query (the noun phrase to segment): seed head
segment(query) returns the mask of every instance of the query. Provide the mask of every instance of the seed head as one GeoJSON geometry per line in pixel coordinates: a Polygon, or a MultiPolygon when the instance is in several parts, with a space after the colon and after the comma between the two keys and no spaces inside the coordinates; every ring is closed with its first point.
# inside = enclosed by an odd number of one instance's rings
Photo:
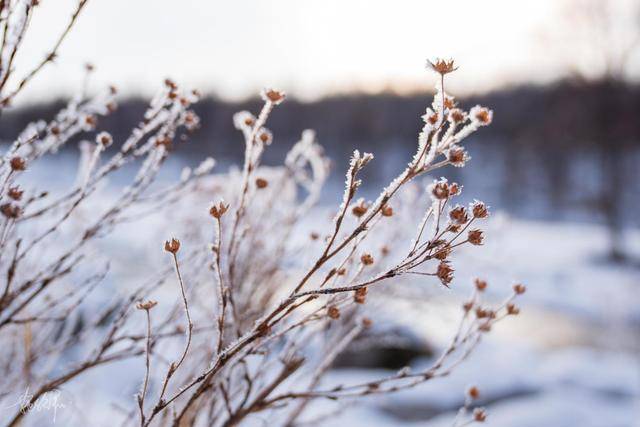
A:
{"type": "Polygon", "coordinates": [[[463,123],[466,119],[466,114],[461,110],[457,108],[454,108],[449,111],[449,115],[448,116],[449,120],[455,124],[463,123]]]}
{"type": "Polygon", "coordinates": [[[263,189],[267,187],[268,186],[268,182],[266,179],[262,178],[256,178],[255,183],[257,188],[259,189],[263,189]]]}
{"type": "Polygon", "coordinates": [[[230,204],[225,204],[223,200],[220,200],[217,205],[215,203],[211,205],[209,212],[211,216],[217,219],[219,219],[228,211],[229,205],[230,204]]]}
{"type": "Polygon", "coordinates": [[[446,179],[442,178],[443,179],[434,182],[431,186],[431,193],[434,198],[438,200],[443,200],[448,198],[450,194],[450,190],[449,185],[446,179]]]}
{"type": "Polygon", "coordinates": [[[286,94],[282,91],[276,89],[270,88],[266,88],[262,90],[261,95],[262,99],[266,102],[270,102],[276,105],[280,104],[285,98],[286,94]]]}
{"type": "Polygon", "coordinates": [[[164,248],[164,250],[175,255],[179,250],[180,248],[180,241],[177,239],[173,238],[169,241],[165,241],[164,248]]]}
{"type": "Polygon", "coordinates": [[[352,211],[353,215],[359,218],[363,216],[367,211],[369,207],[369,205],[362,198],[360,199],[359,199],[357,203],[352,209],[352,211]]]}
{"type": "Polygon", "coordinates": [[[486,281],[478,278],[477,277],[474,281],[475,286],[478,291],[482,292],[486,289],[488,284],[487,283],[486,281]]]}
{"type": "Polygon", "coordinates": [[[468,242],[474,245],[482,245],[483,243],[484,236],[482,231],[478,229],[473,229],[468,232],[468,242]]]}
{"type": "Polygon", "coordinates": [[[109,133],[105,132],[101,132],[97,135],[96,140],[96,142],[106,148],[112,144],[113,140],[112,136],[109,133]]]}
{"type": "Polygon", "coordinates": [[[385,205],[382,206],[381,211],[382,216],[386,217],[390,217],[393,216],[393,208],[390,206],[385,204],[385,205]]]}
{"type": "Polygon", "coordinates": [[[469,113],[472,121],[473,122],[480,126],[486,126],[491,124],[493,116],[493,112],[487,108],[477,105],[471,109],[469,113]]]}
{"type": "Polygon", "coordinates": [[[453,145],[446,153],[447,159],[454,167],[463,167],[470,158],[465,149],[457,145],[453,145]]]}
{"type": "Polygon", "coordinates": [[[335,306],[331,306],[329,307],[328,308],[327,313],[330,318],[335,320],[339,318],[340,316],[340,310],[335,306]]]}
{"type": "Polygon", "coordinates": [[[479,422],[484,422],[486,419],[486,413],[484,409],[482,408],[475,408],[473,411],[473,415],[474,421],[479,422]]]}
{"type": "Polygon", "coordinates": [[[520,310],[515,304],[511,303],[510,303],[506,305],[507,313],[510,315],[518,315],[520,311],[520,310]]]}
{"type": "Polygon", "coordinates": [[[19,217],[21,213],[21,210],[19,206],[15,204],[9,203],[5,203],[0,206],[0,213],[2,213],[6,218],[11,219],[15,219],[19,217]]]}
{"type": "Polygon", "coordinates": [[[488,208],[483,202],[475,200],[471,207],[474,218],[476,218],[483,219],[488,217],[489,216],[489,212],[488,208]]]}
{"type": "Polygon", "coordinates": [[[476,386],[472,386],[467,389],[467,395],[470,399],[475,400],[476,400],[480,397],[480,393],[478,388],[476,386]]]}
{"type": "Polygon", "coordinates": [[[427,62],[427,66],[436,72],[444,76],[444,75],[452,72],[458,69],[457,68],[454,63],[454,60],[451,59],[447,61],[439,58],[434,61],[428,60],[427,62]]]}
{"type": "Polygon", "coordinates": [[[273,139],[273,135],[269,130],[265,128],[261,128],[258,132],[257,137],[260,142],[265,145],[269,145],[271,144],[273,139]]]}
{"type": "Polygon", "coordinates": [[[354,302],[360,304],[364,304],[366,299],[366,296],[368,291],[366,287],[363,287],[356,290],[354,296],[354,302]]]}
{"type": "Polygon", "coordinates": [[[460,194],[462,188],[459,184],[454,182],[449,185],[449,192],[450,196],[455,196],[460,194]]]}
{"type": "Polygon", "coordinates": [[[453,280],[453,273],[454,271],[447,261],[441,261],[437,268],[436,274],[439,279],[444,286],[448,287],[449,283],[453,280]]]}
{"type": "Polygon", "coordinates": [[[9,197],[14,200],[17,201],[21,200],[21,199],[23,195],[23,190],[21,190],[18,186],[14,186],[9,189],[8,192],[9,197]]]}
{"type": "Polygon", "coordinates": [[[10,163],[11,169],[14,171],[24,171],[26,168],[26,164],[25,159],[19,156],[16,156],[11,158],[10,163]]]}
{"type": "Polygon", "coordinates": [[[157,305],[157,302],[152,300],[148,300],[146,301],[141,301],[136,304],[136,308],[140,310],[146,310],[146,311],[150,310],[157,305]]]}
{"type": "Polygon", "coordinates": [[[524,294],[526,291],[526,286],[522,284],[515,284],[513,287],[514,292],[518,295],[524,294]]]}
{"type": "Polygon", "coordinates": [[[362,324],[365,328],[369,328],[373,325],[373,321],[369,318],[368,317],[364,317],[362,320],[362,324]]]}
{"type": "Polygon", "coordinates": [[[361,256],[361,260],[362,264],[366,266],[371,265],[374,263],[374,259],[372,255],[368,253],[366,253],[361,256]]]}
{"type": "Polygon", "coordinates": [[[466,208],[463,207],[458,205],[459,206],[456,206],[451,210],[449,215],[451,220],[453,223],[462,225],[467,223],[469,218],[467,212],[466,208]]]}

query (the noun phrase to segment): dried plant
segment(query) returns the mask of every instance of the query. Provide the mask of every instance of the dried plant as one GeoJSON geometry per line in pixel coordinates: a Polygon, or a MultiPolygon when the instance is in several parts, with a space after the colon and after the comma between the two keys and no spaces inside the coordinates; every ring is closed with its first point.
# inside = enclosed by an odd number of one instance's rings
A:
{"type": "MultiPolygon", "coordinates": [[[[264,104],[257,116],[243,110],[233,120],[245,141],[243,169],[209,176],[214,161],[208,159],[174,185],[159,190],[151,186],[174,145],[198,126],[199,119],[189,107],[199,98],[168,80],[128,139],[119,144],[106,132],[97,133],[94,142],[82,142],[83,155],[75,184],[54,196],[43,188],[22,186],[23,172],[37,168],[41,159],[53,155],[74,138],[96,131],[98,119],[116,109],[114,88],[92,98],[81,92],[51,122],[39,121],[28,126],[3,154],[0,163],[0,271],[5,276],[0,306],[0,332],[5,350],[0,356],[3,389],[0,404],[16,389],[32,389],[28,404],[95,368],[128,358],[141,358],[140,391],[121,418],[132,425],[238,425],[256,414],[287,426],[300,423],[313,400],[328,399],[338,405],[352,399],[410,389],[447,374],[464,361],[496,322],[519,311],[512,300],[526,289],[518,283],[503,303],[492,308],[481,299],[487,282],[477,279],[450,343],[428,369],[413,372],[408,367],[394,374],[361,383],[329,385],[322,381],[338,356],[378,319],[380,311],[393,306],[395,297],[414,287],[415,279],[447,288],[455,285],[452,255],[464,246],[481,246],[485,235],[477,227],[490,214],[485,204],[476,200],[468,207],[452,204],[463,188],[442,178],[425,187],[415,179],[449,165],[461,167],[470,159],[461,143],[473,132],[491,123],[492,111],[477,105],[465,113],[444,90],[445,76],[456,69],[452,60],[428,63],[439,77],[433,102],[426,110],[414,157],[372,202],[358,197],[361,171],[373,161],[373,154],[354,152],[348,167],[342,201],[324,232],[315,205],[329,173],[329,163],[312,130],[305,130],[280,167],[261,166],[262,155],[275,138],[265,125],[274,109],[285,100],[284,92],[268,88],[261,93],[264,104]],[[97,258],[96,242],[121,224],[159,210],[179,216],[190,235],[165,241],[167,268],[123,297],[115,297],[89,316],[83,308],[108,271],[97,258]],[[112,200],[101,195],[103,183],[117,171],[134,164],[139,166],[131,182],[112,200]],[[412,238],[406,238],[407,223],[421,217],[412,238]],[[15,360],[22,360],[22,369],[15,369],[15,360]]],[[[16,90],[3,91],[35,1],[0,2],[0,22],[6,35],[0,57],[2,106],[6,106],[51,59],[87,1],[81,1],[64,33],[46,60],[17,82],[16,90]]],[[[484,409],[472,407],[478,389],[471,389],[455,425],[485,421],[484,409]]],[[[15,426],[28,415],[18,407],[6,422],[15,426]]]]}

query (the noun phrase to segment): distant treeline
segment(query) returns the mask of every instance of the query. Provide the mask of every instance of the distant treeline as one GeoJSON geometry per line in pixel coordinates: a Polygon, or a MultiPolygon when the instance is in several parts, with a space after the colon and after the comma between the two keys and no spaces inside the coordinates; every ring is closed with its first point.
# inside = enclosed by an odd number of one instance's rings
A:
{"type": "MultiPolygon", "coordinates": [[[[564,81],[553,85],[510,88],[482,95],[458,99],[465,110],[477,103],[494,109],[494,123],[473,136],[469,146],[472,156],[480,157],[481,163],[452,174],[470,174],[481,181],[492,175],[494,181],[485,186],[500,190],[500,206],[515,211],[524,210],[538,216],[555,218],[588,212],[590,217],[606,221],[614,229],[619,229],[623,223],[639,224],[636,215],[628,215],[639,207],[640,121],[640,86],[615,81],[585,82],[564,81]],[[539,215],[541,199],[548,207],[539,215]],[[521,186],[530,187],[530,192],[516,191],[521,186]],[[532,200],[522,200],[523,194],[531,194],[532,200]],[[488,174],[483,168],[493,170],[488,174]]],[[[336,161],[336,176],[340,179],[351,152],[356,148],[376,154],[376,167],[371,174],[373,178],[386,179],[413,153],[421,123],[420,117],[431,100],[431,94],[424,93],[408,96],[391,94],[334,96],[310,103],[290,99],[276,109],[268,123],[275,135],[275,142],[267,152],[265,163],[278,163],[305,128],[314,128],[329,156],[336,161]]],[[[246,109],[257,113],[262,103],[257,99],[240,102],[229,102],[209,97],[194,106],[202,121],[202,126],[180,152],[195,156],[210,155],[224,163],[242,160],[243,143],[241,136],[233,127],[232,117],[235,112],[246,109]]],[[[5,112],[0,119],[0,140],[11,140],[31,121],[41,118],[51,119],[65,103],[59,101],[5,112]]],[[[124,140],[143,115],[148,100],[127,99],[120,102],[117,112],[102,120],[101,126],[112,133],[116,142],[124,140]]]]}

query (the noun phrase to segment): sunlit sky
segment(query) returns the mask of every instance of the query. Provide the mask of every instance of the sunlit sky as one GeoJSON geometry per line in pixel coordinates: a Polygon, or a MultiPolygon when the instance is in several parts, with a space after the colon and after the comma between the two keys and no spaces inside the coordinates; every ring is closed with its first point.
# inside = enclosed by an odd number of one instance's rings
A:
{"type": "MultiPolygon", "coordinates": [[[[327,94],[354,90],[372,92],[390,88],[402,92],[431,86],[433,79],[425,70],[425,59],[437,57],[454,57],[461,67],[448,86],[463,92],[487,90],[507,84],[548,81],[567,71],[566,62],[562,60],[562,52],[571,51],[573,40],[558,30],[559,0],[518,1],[514,0],[460,1],[400,0],[236,0],[230,1],[188,0],[91,0],[62,48],[57,63],[48,67],[23,94],[21,102],[35,102],[70,93],[80,85],[83,64],[89,61],[97,66],[93,86],[113,83],[125,93],[148,95],[168,76],[191,87],[232,99],[249,96],[265,85],[277,86],[300,98],[311,99],[327,94]]],[[[77,0],[44,0],[35,15],[17,69],[24,70],[41,58],[63,28],[77,0]]]]}

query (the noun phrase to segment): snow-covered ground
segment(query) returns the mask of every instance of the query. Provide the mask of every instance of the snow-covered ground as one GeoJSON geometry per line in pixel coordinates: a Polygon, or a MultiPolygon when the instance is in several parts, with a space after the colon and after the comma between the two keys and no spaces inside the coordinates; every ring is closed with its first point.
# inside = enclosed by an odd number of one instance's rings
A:
{"type": "MultiPolygon", "coordinates": [[[[468,385],[477,384],[482,394],[479,404],[487,407],[489,415],[486,425],[496,427],[640,427],[640,269],[636,266],[615,265],[603,261],[607,240],[606,229],[595,225],[518,221],[496,214],[489,224],[485,251],[471,250],[461,253],[456,283],[463,283],[480,274],[491,282],[489,296],[502,296],[514,280],[527,283],[528,293],[521,299],[522,313],[516,318],[510,318],[495,328],[474,354],[449,377],[430,382],[416,389],[369,400],[327,421],[322,425],[385,426],[403,425],[432,427],[451,426],[457,411],[463,402],[463,392],[468,385]]],[[[350,369],[333,371],[328,381],[343,384],[374,377],[374,372],[350,369]]],[[[630,253],[640,254],[640,232],[630,230],[626,236],[630,253]]],[[[429,335],[440,345],[444,344],[446,333],[429,335]]],[[[453,292],[452,301],[465,296],[466,291],[453,292]]],[[[428,365],[429,359],[415,362],[416,369],[428,365]]],[[[320,403],[316,407],[317,412],[330,403],[320,403]]]]}

